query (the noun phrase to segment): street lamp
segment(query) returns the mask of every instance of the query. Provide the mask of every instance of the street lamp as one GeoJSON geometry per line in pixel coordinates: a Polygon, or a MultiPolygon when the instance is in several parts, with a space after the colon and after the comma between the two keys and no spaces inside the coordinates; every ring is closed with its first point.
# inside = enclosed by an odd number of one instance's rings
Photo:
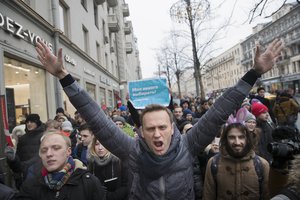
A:
{"type": "Polygon", "coordinates": [[[170,15],[173,20],[179,23],[186,23],[189,25],[191,34],[193,59],[195,83],[196,87],[196,93],[198,97],[199,95],[199,84],[201,87],[201,95],[203,99],[204,97],[204,92],[203,85],[200,72],[200,62],[197,53],[197,48],[196,44],[195,35],[194,24],[198,21],[202,20],[204,18],[208,11],[210,6],[209,2],[206,0],[179,0],[179,1],[173,4],[170,9],[170,15]]]}

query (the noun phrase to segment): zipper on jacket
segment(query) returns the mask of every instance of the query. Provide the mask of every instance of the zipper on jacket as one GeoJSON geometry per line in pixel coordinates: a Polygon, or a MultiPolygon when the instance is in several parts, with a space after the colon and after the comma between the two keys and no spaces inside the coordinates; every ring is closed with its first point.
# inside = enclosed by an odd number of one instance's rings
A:
{"type": "Polygon", "coordinates": [[[159,179],[159,186],[160,196],[160,200],[165,200],[166,198],[165,199],[166,194],[164,193],[166,193],[165,182],[164,178],[162,175],[159,179]]]}
{"type": "Polygon", "coordinates": [[[60,191],[56,191],[56,193],[55,198],[58,199],[60,194],[60,191]]]}

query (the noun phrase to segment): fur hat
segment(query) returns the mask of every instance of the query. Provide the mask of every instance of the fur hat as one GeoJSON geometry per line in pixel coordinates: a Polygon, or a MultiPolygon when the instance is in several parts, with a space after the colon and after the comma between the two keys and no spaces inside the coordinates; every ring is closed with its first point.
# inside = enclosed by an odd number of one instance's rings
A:
{"type": "Polygon", "coordinates": [[[37,124],[37,126],[40,126],[42,123],[40,119],[40,116],[37,114],[29,114],[26,119],[25,122],[26,123],[30,121],[31,122],[33,122],[37,124]]]}
{"type": "Polygon", "coordinates": [[[265,112],[268,112],[268,109],[264,104],[260,103],[257,102],[257,103],[252,104],[252,113],[256,118],[261,114],[265,112]]]}
{"type": "Polygon", "coordinates": [[[70,121],[64,121],[63,123],[62,121],[61,128],[63,131],[72,131],[73,129],[72,125],[70,121]]]}
{"type": "Polygon", "coordinates": [[[124,125],[126,122],[124,118],[120,116],[117,116],[113,118],[113,122],[121,121],[124,125]]]}

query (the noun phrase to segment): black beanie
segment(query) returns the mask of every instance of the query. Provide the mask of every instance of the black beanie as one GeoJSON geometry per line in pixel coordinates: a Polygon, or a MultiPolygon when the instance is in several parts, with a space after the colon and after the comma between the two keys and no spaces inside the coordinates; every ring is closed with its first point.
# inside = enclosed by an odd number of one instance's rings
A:
{"type": "Polygon", "coordinates": [[[56,115],[58,113],[64,113],[64,109],[62,107],[58,107],[56,111],[56,115]]]}
{"type": "Polygon", "coordinates": [[[40,116],[37,114],[29,114],[26,119],[25,123],[29,122],[27,121],[34,122],[38,125],[36,126],[40,126],[42,123],[40,119],[40,116]]]}

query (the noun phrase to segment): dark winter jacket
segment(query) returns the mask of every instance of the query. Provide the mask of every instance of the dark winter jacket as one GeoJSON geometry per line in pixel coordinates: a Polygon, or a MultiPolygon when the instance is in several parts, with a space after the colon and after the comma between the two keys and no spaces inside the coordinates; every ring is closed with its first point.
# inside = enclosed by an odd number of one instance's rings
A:
{"type": "Polygon", "coordinates": [[[123,200],[127,199],[128,195],[128,170],[126,166],[115,156],[111,154],[105,160],[98,158],[94,156],[89,156],[88,163],[88,167],[89,171],[97,177],[106,188],[107,190],[107,195],[106,199],[109,200],[123,200]]]}
{"type": "Polygon", "coordinates": [[[78,83],[69,75],[60,80],[65,91],[74,107],[79,111],[90,126],[96,138],[112,153],[122,160],[129,163],[130,179],[130,199],[175,199],[179,200],[190,199],[194,199],[193,167],[194,157],[206,147],[214,138],[216,134],[232,112],[239,107],[242,101],[250,91],[251,87],[255,82],[257,78],[255,71],[251,70],[237,83],[237,85],[227,90],[213,105],[208,111],[189,132],[189,134],[181,135],[175,125],[169,150],[162,156],[156,156],[150,151],[143,138],[134,139],[123,133],[112,121],[108,119],[95,101],[93,101],[86,91],[79,87],[78,83]]]}
{"type": "Polygon", "coordinates": [[[51,200],[55,199],[68,200],[101,200],[105,199],[105,192],[99,180],[93,175],[87,171],[83,169],[76,169],[71,176],[65,185],[58,191],[49,189],[49,188],[45,183],[41,175],[32,179],[27,179],[23,184],[20,192],[15,199],[26,200],[51,200]]]}
{"type": "Polygon", "coordinates": [[[259,119],[257,121],[257,128],[260,128],[261,130],[259,137],[258,146],[257,145],[258,152],[257,154],[265,159],[270,163],[272,163],[273,158],[271,153],[267,150],[267,145],[272,142],[273,142],[272,134],[273,128],[270,124],[269,122],[263,121],[259,119]]]}
{"type": "Polygon", "coordinates": [[[33,130],[29,131],[26,127],[25,132],[27,133],[25,134],[19,138],[19,142],[18,142],[16,155],[19,157],[21,162],[29,160],[34,157],[38,155],[40,143],[40,140],[45,130],[45,126],[43,123],[42,125],[33,130]]]}

